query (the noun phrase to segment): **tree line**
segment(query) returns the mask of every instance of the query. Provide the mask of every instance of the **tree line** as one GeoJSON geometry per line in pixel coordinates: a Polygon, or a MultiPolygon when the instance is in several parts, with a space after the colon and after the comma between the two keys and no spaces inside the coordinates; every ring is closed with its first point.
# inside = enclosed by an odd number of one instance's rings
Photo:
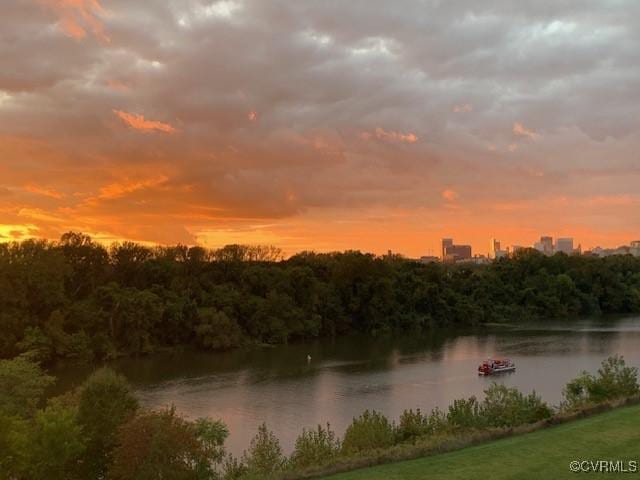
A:
{"type": "Polygon", "coordinates": [[[396,256],[381,256],[353,251],[330,253],[303,252],[286,259],[276,247],[231,245],[216,250],[178,245],[150,247],[130,242],[116,243],[106,247],[82,233],[68,232],[58,241],[34,240],[0,244],[0,357],[8,358],[29,351],[46,363],[60,359],[102,360],[122,355],[146,354],[161,349],[187,346],[213,350],[263,343],[273,344],[357,332],[374,335],[394,331],[416,331],[441,326],[471,325],[527,319],[562,318],[584,315],[640,312],[640,258],[625,256],[598,258],[557,254],[549,258],[531,249],[486,265],[459,265],[425,264],[396,256]]]}

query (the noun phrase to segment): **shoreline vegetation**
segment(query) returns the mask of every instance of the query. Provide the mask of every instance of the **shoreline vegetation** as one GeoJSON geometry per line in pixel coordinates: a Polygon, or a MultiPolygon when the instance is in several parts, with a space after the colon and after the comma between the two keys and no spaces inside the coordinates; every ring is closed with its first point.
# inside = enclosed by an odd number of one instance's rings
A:
{"type": "Polygon", "coordinates": [[[160,410],[148,410],[140,407],[125,378],[104,367],[95,371],[81,386],[58,397],[43,399],[44,391],[54,381],[29,354],[24,354],[11,360],[0,360],[0,480],[70,480],[86,478],[135,479],[253,480],[258,479],[289,480],[317,478],[370,466],[433,455],[541,429],[597,414],[622,406],[640,404],[640,388],[637,368],[627,366],[621,356],[608,357],[595,374],[585,372],[565,385],[562,403],[556,407],[549,406],[534,391],[528,394],[494,383],[485,390],[483,398],[470,397],[456,400],[445,410],[406,410],[396,422],[375,411],[366,411],[352,421],[340,439],[328,425],[302,430],[291,455],[285,456],[275,435],[263,423],[243,455],[237,458],[225,453],[224,443],[229,433],[223,422],[209,418],[192,421],[181,417],[173,407],[160,410]]]}
{"type": "Polygon", "coordinates": [[[528,480],[576,478],[576,472],[571,470],[571,461],[588,462],[585,473],[592,471],[606,473],[618,479],[617,473],[632,473],[637,470],[637,454],[640,441],[640,398],[627,400],[588,409],[548,428],[546,424],[520,428],[506,436],[477,443],[448,451],[438,451],[433,454],[408,459],[382,463],[319,477],[323,480],[384,480],[388,479],[461,480],[487,478],[495,480],[519,479],[528,480]],[[587,470],[596,462],[607,463],[599,470],[587,470]]]}
{"type": "Polygon", "coordinates": [[[487,265],[421,263],[395,255],[376,256],[355,251],[328,253],[302,252],[284,260],[277,247],[232,245],[215,250],[178,245],[150,247],[129,242],[103,246],[82,233],[68,232],[58,241],[32,240],[0,244],[0,358],[10,358],[28,351],[46,366],[62,360],[88,363],[182,348],[195,348],[206,351],[233,349],[246,346],[271,345],[351,334],[366,335],[428,331],[434,328],[489,325],[606,314],[631,314],[640,312],[640,259],[629,255],[598,258],[558,253],[550,258],[530,248],[487,265]]]}

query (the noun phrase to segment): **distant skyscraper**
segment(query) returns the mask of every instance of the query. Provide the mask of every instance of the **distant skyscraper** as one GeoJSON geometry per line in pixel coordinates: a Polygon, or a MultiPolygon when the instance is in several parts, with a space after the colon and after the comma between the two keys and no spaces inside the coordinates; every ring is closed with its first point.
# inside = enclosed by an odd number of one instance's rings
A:
{"type": "Polygon", "coordinates": [[[446,249],[449,247],[453,246],[453,239],[449,238],[443,238],[442,241],[442,251],[441,255],[443,260],[445,259],[446,255],[446,249]]]}
{"type": "Polygon", "coordinates": [[[553,255],[554,251],[553,244],[553,238],[549,236],[542,236],[540,239],[540,243],[542,247],[542,252],[546,255],[551,256],[549,255],[553,255]]]}
{"type": "Polygon", "coordinates": [[[501,245],[500,241],[495,239],[496,238],[492,238],[491,240],[490,238],[489,253],[489,258],[494,259],[499,257],[501,249],[501,245]]]}
{"type": "Polygon", "coordinates": [[[526,249],[526,247],[519,245],[513,245],[511,248],[511,253],[514,254],[515,254],[526,249]]]}
{"type": "Polygon", "coordinates": [[[558,238],[556,241],[556,252],[562,252],[568,255],[572,255],[574,250],[573,243],[573,238],[558,238]]]}
{"type": "Polygon", "coordinates": [[[472,258],[472,249],[470,245],[451,245],[446,247],[445,251],[445,255],[442,260],[446,261],[453,262],[461,260],[468,260],[472,258]]]}

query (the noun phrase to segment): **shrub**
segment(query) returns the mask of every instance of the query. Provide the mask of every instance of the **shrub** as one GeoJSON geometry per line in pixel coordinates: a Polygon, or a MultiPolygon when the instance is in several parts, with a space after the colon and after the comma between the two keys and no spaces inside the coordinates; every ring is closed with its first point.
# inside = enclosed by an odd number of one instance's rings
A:
{"type": "Polygon", "coordinates": [[[578,377],[567,383],[563,392],[564,397],[563,408],[568,409],[575,409],[589,403],[600,403],[605,401],[637,395],[640,391],[640,387],[638,383],[638,369],[634,367],[628,367],[622,356],[615,355],[602,362],[601,367],[595,376],[585,371],[578,377]]]}
{"type": "Polygon", "coordinates": [[[45,374],[37,362],[32,361],[28,355],[22,355],[10,360],[0,360],[0,410],[9,415],[17,415],[25,418],[33,415],[47,387],[54,383],[54,378],[45,374]]]}
{"type": "Polygon", "coordinates": [[[246,464],[240,460],[239,460],[230,454],[224,458],[223,465],[223,478],[226,480],[238,480],[242,478],[247,475],[248,471],[246,464]]]}
{"type": "Polygon", "coordinates": [[[515,388],[511,388],[493,383],[485,392],[485,398],[480,408],[480,414],[488,426],[497,427],[511,427],[528,423],[533,423],[540,420],[551,417],[553,413],[550,407],[538,396],[533,392],[526,396],[515,388]]]}
{"type": "Polygon", "coordinates": [[[267,427],[265,423],[258,427],[258,432],[251,442],[248,452],[245,452],[243,456],[243,463],[246,464],[247,471],[250,475],[267,476],[282,470],[285,464],[285,459],[278,439],[267,427]]]}
{"type": "Polygon", "coordinates": [[[454,400],[453,404],[448,407],[447,420],[448,425],[454,429],[461,429],[480,428],[485,426],[485,422],[480,413],[480,405],[475,396],[471,396],[470,398],[454,400]]]}
{"type": "Polygon", "coordinates": [[[225,457],[224,443],[229,434],[229,430],[223,422],[218,420],[211,420],[207,418],[199,418],[193,425],[196,437],[200,443],[203,453],[203,460],[198,466],[199,478],[214,478],[215,471],[218,465],[222,464],[225,457]]]}
{"type": "Polygon", "coordinates": [[[113,454],[113,463],[109,470],[109,478],[115,480],[139,479],[137,480],[215,478],[215,472],[208,468],[211,453],[207,447],[208,442],[203,442],[199,434],[199,428],[196,424],[186,421],[175,413],[175,408],[161,411],[143,411],[137,414],[118,429],[117,444],[113,454]]]}
{"type": "Polygon", "coordinates": [[[29,454],[31,458],[29,465],[29,478],[47,480],[68,480],[82,477],[79,473],[79,461],[85,449],[81,428],[77,421],[77,409],[59,404],[54,404],[36,413],[33,428],[29,436],[29,454]]]}
{"type": "Polygon", "coordinates": [[[325,429],[319,424],[315,430],[309,430],[303,429],[302,433],[296,440],[294,450],[290,458],[290,463],[293,468],[302,468],[319,465],[323,464],[336,457],[340,451],[340,443],[335,434],[331,429],[328,422],[325,429]]]}
{"type": "Polygon", "coordinates": [[[11,480],[21,478],[25,478],[23,474],[29,464],[29,452],[30,448],[29,437],[29,432],[30,424],[27,420],[14,416],[5,413],[0,410],[0,480],[11,480]]]}
{"type": "Polygon", "coordinates": [[[78,419],[87,440],[86,462],[87,476],[97,478],[104,474],[114,446],[118,427],[135,413],[138,407],[138,403],[124,377],[107,368],[102,368],[93,373],[80,388],[78,394],[78,419]]]}
{"type": "Polygon", "coordinates": [[[375,411],[366,410],[360,417],[353,419],[353,421],[346,430],[342,446],[342,452],[347,455],[390,446],[394,443],[395,438],[393,425],[388,420],[385,416],[375,411]]]}
{"type": "Polygon", "coordinates": [[[411,440],[421,436],[437,433],[444,431],[448,428],[446,415],[438,408],[433,409],[429,415],[423,414],[419,408],[415,412],[412,410],[405,410],[401,416],[396,431],[396,438],[401,442],[411,440]]]}

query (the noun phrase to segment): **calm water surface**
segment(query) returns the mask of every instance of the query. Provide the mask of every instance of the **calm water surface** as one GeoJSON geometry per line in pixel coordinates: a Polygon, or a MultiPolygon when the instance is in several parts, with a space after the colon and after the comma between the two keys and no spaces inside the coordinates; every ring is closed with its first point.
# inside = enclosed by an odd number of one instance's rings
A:
{"type": "MultiPolygon", "coordinates": [[[[624,355],[628,363],[640,367],[640,317],[633,318],[588,320],[576,322],[547,322],[508,328],[494,328],[470,331],[441,331],[421,336],[385,338],[346,337],[335,340],[225,353],[183,353],[120,361],[113,364],[133,385],[143,405],[154,408],[174,404],[180,413],[191,418],[208,416],[222,419],[232,432],[226,446],[233,454],[240,454],[247,447],[259,424],[265,421],[278,437],[288,453],[302,428],[329,422],[340,435],[352,419],[366,409],[375,409],[395,419],[407,408],[446,408],[453,399],[480,394],[493,380],[528,391],[534,389],[553,405],[559,403],[564,384],[583,370],[595,371],[603,359],[615,353],[624,355]],[[488,356],[509,356],[516,364],[517,372],[489,378],[477,377],[477,364],[488,356]]],[[[57,372],[60,388],[68,388],[81,382],[88,372],[80,366],[57,372]]]]}

